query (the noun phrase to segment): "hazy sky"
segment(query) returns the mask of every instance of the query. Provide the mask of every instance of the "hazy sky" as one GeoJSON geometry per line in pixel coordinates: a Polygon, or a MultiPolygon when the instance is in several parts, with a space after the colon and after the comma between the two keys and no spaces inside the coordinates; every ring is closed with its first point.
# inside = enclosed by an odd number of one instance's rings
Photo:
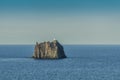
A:
{"type": "Polygon", "coordinates": [[[33,44],[37,41],[42,42],[40,41],[52,40],[54,37],[64,44],[120,44],[120,0],[0,0],[0,44],[33,44]]]}

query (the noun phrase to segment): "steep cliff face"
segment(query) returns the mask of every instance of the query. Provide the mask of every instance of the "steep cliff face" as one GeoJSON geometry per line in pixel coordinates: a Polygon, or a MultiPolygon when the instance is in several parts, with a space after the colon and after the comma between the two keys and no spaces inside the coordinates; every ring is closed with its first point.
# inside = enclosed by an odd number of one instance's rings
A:
{"type": "Polygon", "coordinates": [[[51,59],[67,58],[66,57],[66,55],[65,55],[63,46],[56,40],[55,40],[51,42],[47,41],[49,42],[38,43],[38,41],[35,46],[33,57],[33,58],[40,59],[48,59],[46,58],[51,59]]]}

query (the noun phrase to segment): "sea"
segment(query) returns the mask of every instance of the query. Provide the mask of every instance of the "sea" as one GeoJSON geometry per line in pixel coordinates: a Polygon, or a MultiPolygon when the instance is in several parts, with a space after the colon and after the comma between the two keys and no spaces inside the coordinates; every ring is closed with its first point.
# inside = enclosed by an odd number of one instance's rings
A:
{"type": "Polygon", "coordinates": [[[35,59],[31,58],[33,54],[34,50],[34,45],[0,45],[0,80],[120,80],[120,45],[64,45],[65,55],[66,53],[67,58],[61,59],[56,59],[52,60],[48,59],[40,60],[42,59],[35,59]]]}

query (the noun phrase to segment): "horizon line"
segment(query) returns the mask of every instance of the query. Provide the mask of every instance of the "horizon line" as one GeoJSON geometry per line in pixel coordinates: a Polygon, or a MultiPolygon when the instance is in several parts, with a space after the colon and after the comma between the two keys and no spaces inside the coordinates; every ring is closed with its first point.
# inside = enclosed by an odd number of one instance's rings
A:
{"type": "MultiPolygon", "coordinates": [[[[97,43],[99,44],[94,44],[88,43],[90,44],[61,44],[64,45],[120,45],[120,43],[118,44],[103,44],[97,43]]],[[[36,45],[34,44],[0,44],[0,46],[4,45],[2,46],[7,45],[36,45]]]]}

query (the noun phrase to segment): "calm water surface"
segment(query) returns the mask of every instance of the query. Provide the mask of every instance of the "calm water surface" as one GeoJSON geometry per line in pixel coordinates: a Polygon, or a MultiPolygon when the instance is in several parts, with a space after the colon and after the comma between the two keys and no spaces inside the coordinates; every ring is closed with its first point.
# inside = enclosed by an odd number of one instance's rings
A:
{"type": "Polygon", "coordinates": [[[33,45],[1,45],[0,48],[0,80],[120,80],[120,46],[118,45],[113,45],[115,46],[109,45],[110,46],[106,45],[66,45],[64,46],[65,52],[68,58],[64,59],[56,60],[35,60],[31,58],[29,57],[31,57],[33,53],[34,47],[33,45]]]}

